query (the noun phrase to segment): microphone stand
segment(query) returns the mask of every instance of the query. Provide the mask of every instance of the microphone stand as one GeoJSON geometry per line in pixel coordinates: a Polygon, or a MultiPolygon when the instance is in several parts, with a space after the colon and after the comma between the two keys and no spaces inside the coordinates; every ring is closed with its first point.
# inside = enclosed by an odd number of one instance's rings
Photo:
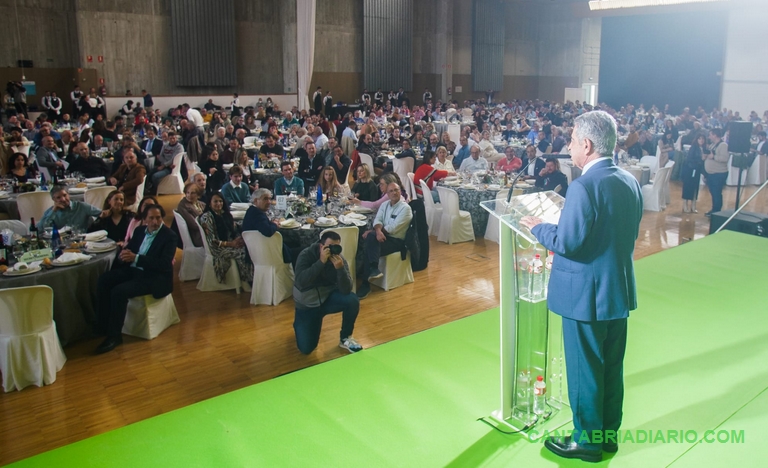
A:
{"type": "Polygon", "coordinates": [[[527,158],[527,161],[525,165],[521,168],[519,172],[512,181],[511,186],[509,190],[506,202],[509,203],[511,199],[513,193],[514,187],[515,182],[522,176],[525,170],[530,165],[531,161],[535,161],[537,158],[532,159],[527,158]]]}

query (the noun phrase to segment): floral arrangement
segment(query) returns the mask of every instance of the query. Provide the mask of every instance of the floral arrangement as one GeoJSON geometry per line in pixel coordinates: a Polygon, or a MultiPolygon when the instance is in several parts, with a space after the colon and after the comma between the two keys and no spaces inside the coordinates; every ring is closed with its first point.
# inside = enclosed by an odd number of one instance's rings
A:
{"type": "Polygon", "coordinates": [[[313,206],[310,202],[302,198],[298,198],[292,202],[290,206],[292,212],[296,215],[306,215],[310,213],[313,208],[313,206]]]}
{"type": "Polygon", "coordinates": [[[278,160],[274,158],[269,158],[271,159],[267,159],[263,164],[263,167],[267,169],[277,169],[281,166],[279,166],[279,162],[278,160]]]}

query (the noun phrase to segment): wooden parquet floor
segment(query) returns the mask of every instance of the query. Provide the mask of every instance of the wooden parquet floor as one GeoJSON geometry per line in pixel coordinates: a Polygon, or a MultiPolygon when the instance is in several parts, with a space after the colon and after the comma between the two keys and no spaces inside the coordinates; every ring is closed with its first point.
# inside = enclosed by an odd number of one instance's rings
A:
{"type": "MultiPolygon", "coordinates": [[[[196,281],[181,283],[177,280],[173,294],[182,322],[170,328],[151,342],[125,336],[124,344],[106,355],[92,356],[97,339],[75,343],[65,349],[68,360],[54,384],[43,388],[30,387],[20,392],[0,393],[0,465],[8,463],[319,363],[343,356],[346,352],[338,347],[339,314],[326,318],[318,349],[309,356],[302,355],[296,349],[292,327],[294,302],[290,299],[275,307],[249,305],[249,293],[220,292],[204,294],[196,290],[196,281]]],[[[371,347],[498,306],[498,245],[482,240],[448,246],[431,238],[429,269],[414,274],[416,282],[386,293],[376,288],[362,303],[354,335],[363,346],[371,347]]],[[[711,205],[705,188],[700,195],[699,214],[683,216],[679,182],[671,186],[673,203],[662,213],[645,212],[637,244],[636,257],[640,258],[708,234],[709,221],[703,214],[711,205]]],[[[752,211],[768,212],[768,194],[763,193],[749,206],[752,211]]],[[[161,201],[171,216],[180,196],[164,196],[161,201]]],[[[735,199],[735,188],[726,188],[726,207],[732,207],[735,199]]],[[[746,188],[747,197],[755,188],[746,188]]]]}

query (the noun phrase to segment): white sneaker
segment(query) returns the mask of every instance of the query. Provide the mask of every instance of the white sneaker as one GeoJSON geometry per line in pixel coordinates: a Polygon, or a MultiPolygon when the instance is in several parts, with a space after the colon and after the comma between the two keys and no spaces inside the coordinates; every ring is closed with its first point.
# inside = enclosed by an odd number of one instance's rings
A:
{"type": "Polygon", "coordinates": [[[350,336],[340,341],[339,347],[347,350],[351,353],[355,353],[360,351],[364,348],[351,336],[350,336]]]}

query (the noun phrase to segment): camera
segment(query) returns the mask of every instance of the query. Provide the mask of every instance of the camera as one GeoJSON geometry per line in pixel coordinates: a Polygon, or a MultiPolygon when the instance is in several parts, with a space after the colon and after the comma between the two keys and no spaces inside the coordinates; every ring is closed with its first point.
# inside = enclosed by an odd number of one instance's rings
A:
{"type": "Polygon", "coordinates": [[[340,255],[342,251],[342,246],[337,244],[332,244],[328,246],[332,255],[340,255]]]}

